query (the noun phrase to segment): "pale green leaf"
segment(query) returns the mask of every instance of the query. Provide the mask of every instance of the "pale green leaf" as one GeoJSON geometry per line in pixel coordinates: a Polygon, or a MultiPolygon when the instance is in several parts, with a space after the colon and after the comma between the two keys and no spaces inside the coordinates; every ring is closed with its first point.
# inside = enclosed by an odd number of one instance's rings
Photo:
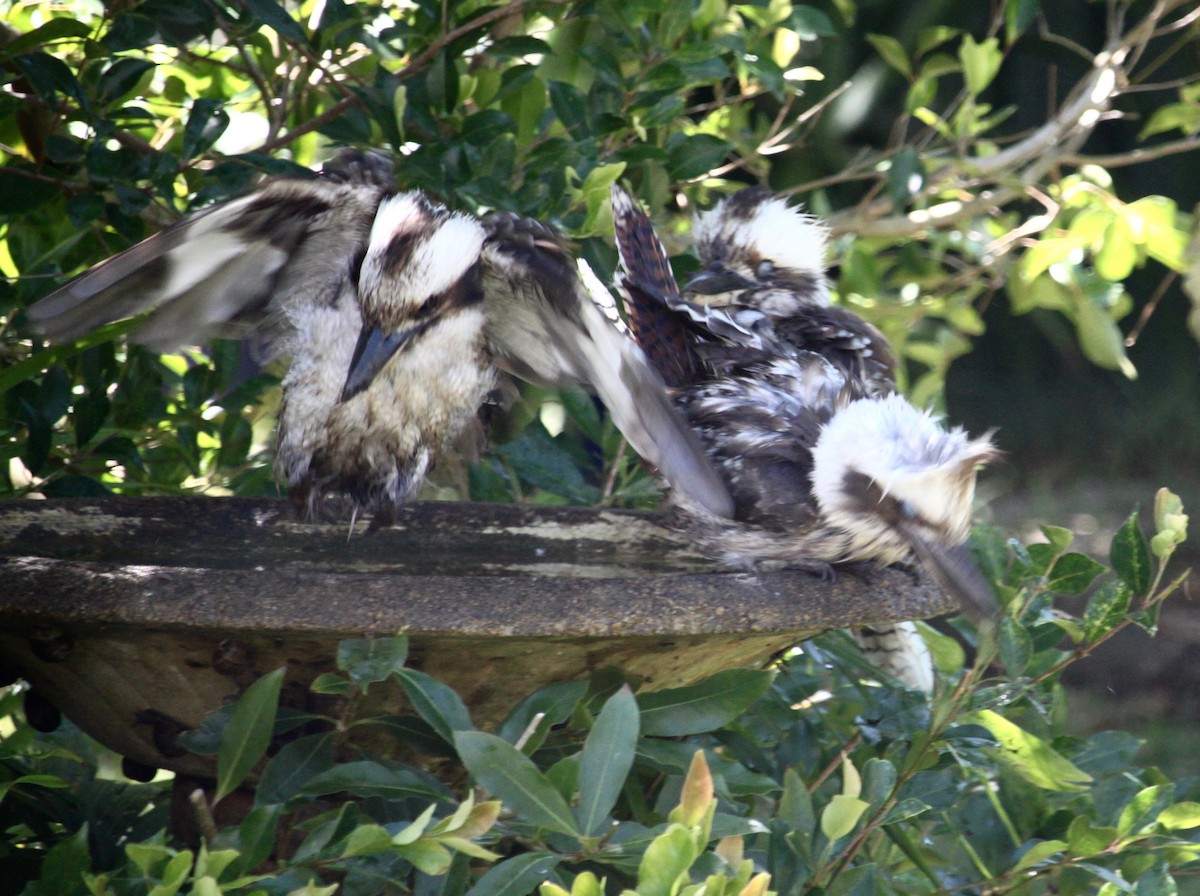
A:
{"type": "Polygon", "coordinates": [[[1090,775],[1077,767],[1043,741],[991,710],[984,710],[963,719],[974,721],[989,730],[999,743],[1000,747],[997,755],[1026,781],[1046,790],[1071,792],[1085,790],[1092,779],[1090,775]]]}
{"type": "Polygon", "coordinates": [[[677,882],[684,877],[699,854],[699,850],[689,830],[681,825],[672,824],[647,847],[639,866],[638,879],[638,896],[673,896],[677,882]]]}
{"type": "Polygon", "coordinates": [[[1012,868],[1013,873],[1033,867],[1058,855],[1066,849],[1067,843],[1060,840],[1045,840],[1035,844],[1026,851],[1012,868]]]}
{"type": "Polygon", "coordinates": [[[888,65],[907,78],[912,78],[912,68],[908,53],[900,42],[895,38],[888,35],[878,34],[867,34],[866,39],[876,50],[888,65]]]}
{"type": "Polygon", "coordinates": [[[822,833],[832,842],[853,831],[862,815],[869,808],[868,803],[860,799],[842,794],[838,794],[833,796],[821,814],[820,824],[822,833]]]}
{"type": "Polygon", "coordinates": [[[1180,802],[1167,807],[1158,816],[1157,823],[1167,830],[1188,830],[1200,827],[1200,803],[1192,802],[1180,802]]]}
{"type": "Polygon", "coordinates": [[[959,58],[963,65],[964,77],[968,91],[971,96],[978,96],[994,79],[1003,61],[1003,54],[999,47],[998,38],[989,38],[977,43],[971,34],[967,34],[960,45],[959,58]]]}

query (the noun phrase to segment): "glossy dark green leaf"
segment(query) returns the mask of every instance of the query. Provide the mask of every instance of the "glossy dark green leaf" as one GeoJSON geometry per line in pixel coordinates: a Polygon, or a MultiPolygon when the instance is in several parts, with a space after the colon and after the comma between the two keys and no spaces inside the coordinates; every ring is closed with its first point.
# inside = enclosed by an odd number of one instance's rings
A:
{"type": "Polygon", "coordinates": [[[576,836],[580,834],[573,816],[564,799],[532,761],[514,747],[496,736],[476,731],[464,731],[454,733],[454,742],[463,762],[478,784],[498,799],[524,823],[560,833],[576,836]]]}
{"type": "Polygon", "coordinates": [[[1018,677],[1023,674],[1029,663],[1033,652],[1033,644],[1029,634],[1021,624],[1006,616],[1001,620],[999,641],[1000,657],[1009,676],[1018,677]]]}
{"type": "Polygon", "coordinates": [[[301,794],[313,796],[344,792],[361,798],[378,797],[387,800],[398,800],[414,796],[429,800],[443,800],[451,798],[449,791],[430,775],[396,763],[387,763],[370,760],[339,763],[328,770],[316,775],[303,785],[301,794]]]}
{"type": "Polygon", "coordinates": [[[1124,583],[1137,595],[1144,594],[1149,587],[1152,580],[1152,562],[1146,540],[1140,526],[1139,515],[1135,510],[1114,535],[1110,550],[1110,559],[1114,570],[1124,583]]]}
{"type": "Polygon", "coordinates": [[[402,635],[388,638],[343,639],[338,645],[336,662],[338,669],[342,671],[364,691],[370,684],[383,681],[402,668],[407,658],[408,650],[408,638],[402,635]]]}
{"type": "Polygon", "coordinates": [[[533,891],[548,878],[560,861],[560,857],[544,852],[530,852],[512,857],[493,866],[467,892],[464,896],[525,896],[533,891]]]}
{"type": "Polygon", "coordinates": [[[585,836],[596,836],[604,829],[608,815],[617,801],[634,761],[639,729],[638,708],[629,685],[625,685],[608,700],[598,715],[584,743],[579,763],[579,800],[575,810],[580,829],[585,836]]]}
{"type": "Polygon", "coordinates": [[[44,24],[23,34],[15,35],[3,48],[2,52],[4,57],[25,53],[46,44],[62,40],[76,39],[90,36],[92,29],[89,25],[70,17],[63,16],[52,18],[44,24]]]}
{"type": "Polygon", "coordinates": [[[686,736],[716,729],[734,720],[767,692],[774,677],[773,672],[762,670],[733,669],[720,672],[696,684],[680,688],[643,693],[637,698],[641,711],[641,727],[643,735],[673,736],[686,736]]]}
{"type": "Polygon", "coordinates": [[[1106,567],[1084,554],[1078,553],[1067,553],[1060,557],[1054,564],[1048,576],[1047,587],[1058,594],[1078,594],[1086,590],[1095,578],[1106,571],[1106,567]]]}
{"type": "Polygon", "coordinates": [[[44,52],[34,52],[13,57],[12,62],[25,77],[36,92],[45,100],[52,101],[56,94],[62,94],[83,102],[84,97],[79,83],[69,66],[59,59],[44,52]]]}
{"type": "Polygon", "coordinates": [[[574,503],[590,504],[599,499],[599,488],[585,481],[579,467],[570,455],[551,438],[539,424],[528,426],[520,437],[506,444],[497,446],[494,450],[506,460],[523,480],[551,494],[560,496],[574,503]]]}
{"type": "Polygon", "coordinates": [[[1091,641],[1108,632],[1123,619],[1128,612],[1133,594],[1129,586],[1124,580],[1110,579],[1103,583],[1089,599],[1083,618],[1085,640],[1091,641]]]}
{"type": "Polygon", "coordinates": [[[424,721],[430,725],[447,743],[454,743],[454,731],[471,731],[474,727],[471,721],[468,709],[459,696],[447,685],[419,671],[408,669],[399,669],[395,673],[413,707],[424,721]]]}
{"type": "Polygon", "coordinates": [[[559,81],[551,81],[548,85],[548,91],[551,104],[557,117],[564,127],[570,132],[585,123],[588,111],[587,98],[572,84],[559,81]]]}
{"type": "Polygon", "coordinates": [[[267,860],[276,848],[276,840],[280,811],[277,806],[258,806],[249,812],[238,827],[237,847],[239,852],[238,861],[238,870],[242,874],[247,874],[267,860]]]}
{"type": "Polygon", "coordinates": [[[918,153],[913,147],[905,147],[893,157],[888,172],[888,188],[895,202],[899,205],[905,204],[925,186],[925,170],[918,153]]]}
{"type": "Polygon", "coordinates": [[[260,806],[283,803],[299,793],[313,777],[333,767],[336,747],[336,742],[332,732],[324,732],[300,738],[287,744],[276,753],[264,769],[255,789],[255,803],[260,806]]]}
{"type": "Polygon", "coordinates": [[[563,723],[575,710],[588,691],[588,683],[582,679],[555,683],[543,688],[526,698],[511,711],[496,733],[503,739],[514,744],[523,736],[528,735],[522,750],[529,755],[540,746],[552,726],[563,723]],[[529,729],[538,713],[542,715],[542,719],[531,733],[529,729]]]}
{"type": "Polygon", "coordinates": [[[673,177],[686,180],[701,177],[722,163],[733,149],[732,143],[706,133],[687,136],[677,133],[667,140],[668,167],[673,177]]]}
{"type": "Polygon", "coordinates": [[[286,670],[281,668],[268,673],[248,687],[238,700],[223,731],[217,757],[217,786],[213,802],[219,801],[239,786],[266,751],[271,739],[279,695],[286,670]]]}
{"type": "Polygon", "coordinates": [[[154,68],[155,64],[149,60],[130,57],[124,57],[115,60],[101,75],[97,88],[97,102],[101,105],[107,105],[123,97],[133,89],[146,73],[154,68]]]}
{"type": "Polygon", "coordinates": [[[245,0],[246,6],[253,16],[277,32],[284,40],[294,44],[306,44],[308,40],[305,30],[281,5],[271,0],[245,0]]]}
{"type": "Polygon", "coordinates": [[[193,103],[184,128],[182,155],[184,159],[191,159],[208,150],[225,131],[229,124],[230,118],[219,101],[206,98],[198,98],[193,103]]]}

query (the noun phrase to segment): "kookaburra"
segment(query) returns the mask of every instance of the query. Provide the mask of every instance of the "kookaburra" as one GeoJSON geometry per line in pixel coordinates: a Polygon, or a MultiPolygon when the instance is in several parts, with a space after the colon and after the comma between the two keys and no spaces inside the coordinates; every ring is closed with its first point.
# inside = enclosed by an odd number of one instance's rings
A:
{"type": "Polygon", "coordinates": [[[498,367],[551,386],[577,382],[599,394],[634,449],[659,468],[675,491],[719,516],[731,512],[730,496],[693,433],[672,406],[659,379],[637,346],[602,316],[583,287],[561,236],[552,229],[511,215],[476,218],[449,211],[418,192],[395,193],[391,163],[380,155],[344,149],[315,177],[270,178],[248,195],[199,212],[93,268],[28,308],[28,318],[41,334],[56,342],[71,341],[111,321],[145,314],[129,338],[160,352],[202,343],[213,336],[254,336],[268,357],[290,356],[276,436],[276,472],[299,507],[311,514],[324,496],[343,492],[374,516],[373,526],[390,523],[398,506],[415,495],[430,468],[473,418],[494,386],[498,367]]]}
{"type": "Polygon", "coordinates": [[[684,285],[684,294],[692,300],[729,309],[754,308],[768,317],[777,337],[798,347],[815,352],[864,385],[868,391],[886,394],[894,390],[894,355],[883,333],[852,311],[830,303],[825,265],[828,237],[825,225],[765,189],[750,186],[720,201],[714,208],[696,216],[692,236],[703,269],[684,285]]]}
{"type": "MultiPolygon", "coordinates": [[[[976,617],[992,615],[995,599],[966,548],[977,467],[997,454],[988,438],[971,439],[960,429],[947,429],[891,389],[891,352],[877,331],[826,301],[822,257],[824,238],[819,228],[753,193],[756,207],[771,215],[770,226],[754,216],[729,216],[730,201],[699,221],[707,276],[722,277],[718,262],[746,282],[725,281],[719,304],[698,304],[682,297],[664,252],[645,214],[620,187],[613,187],[613,211],[621,262],[615,285],[627,303],[631,329],[674,394],[676,403],[702,440],[735,499],[734,519],[720,519],[699,508],[682,505],[687,532],[709,553],[735,567],[794,566],[823,572],[830,565],[863,560],[886,566],[915,558],[976,617]],[[839,321],[832,338],[798,319],[810,315],[839,321]],[[816,245],[798,246],[781,232],[790,224],[792,241],[817,233],[816,245]],[[871,355],[856,359],[849,338],[862,333],[860,351],[871,355]]],[[[907,651],[916,631],[905,625],[886,631],[878,650],[907,651]]],[[[930,671],[900,676],[928,691],[930,671]]]]}

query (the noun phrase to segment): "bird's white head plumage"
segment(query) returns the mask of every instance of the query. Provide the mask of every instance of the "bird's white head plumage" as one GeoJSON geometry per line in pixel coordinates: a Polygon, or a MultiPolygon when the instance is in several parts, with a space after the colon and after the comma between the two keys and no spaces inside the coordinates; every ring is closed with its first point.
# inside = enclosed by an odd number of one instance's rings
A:
{"type": "Polygon", "coordinates": [[[813,450],[813,489],[821,510],[829,522],[844,529],[851,536],[851,553],[863,556],[882,555],[883,562],[896,562],[913,548],[912,540],[947,546],[959,545],[968,537],[977,466],[998,457],[989,435],[972,440],[961,428],[946,429],[930,413],[919,411],[899,394],[884,397],[858,399],[836,413],[823,428],[813,450]]]}
{"type": "Polygon", "coordinates": [[[437,206],[418,190],[384,199],[374,220],[361,273],[361,302],[365,316],[404,320],[432,297],[440,296],[456,284],[478,260],[485,234],[476,218],[437,206]]]}
{"type": "Polygon", "coordinates": [[[825,274],[825,261],[828,248],[828,231],[820,221],[765,190],[750,188],[725,198],[712,209],[697,216],[693,226],[693,235],[704,271],[688,287],[709,295],[728,293],[740,288],[776,286],[801,290],[807,298],[821,302],[827,301],[828,284],[825,274]]]}

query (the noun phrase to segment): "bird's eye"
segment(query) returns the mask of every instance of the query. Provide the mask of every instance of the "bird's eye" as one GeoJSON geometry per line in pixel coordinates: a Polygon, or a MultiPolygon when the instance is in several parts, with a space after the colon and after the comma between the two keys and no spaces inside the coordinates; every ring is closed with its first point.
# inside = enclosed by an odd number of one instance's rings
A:
{"type": "Polygon", "coordinates": [[[903,520],[910,521],[918,518],[918,514],[916,510],[912,505],[905,501],[899,501],[897,504],[897,510],[899,517],[903,520]]]}
{"type": "Polygon", "coordinates": [[[774,274],[775,268],[774,264],[768,260],[760,262],[756,269],[756,277],[761,280],[769,279],[774,274]]]}

